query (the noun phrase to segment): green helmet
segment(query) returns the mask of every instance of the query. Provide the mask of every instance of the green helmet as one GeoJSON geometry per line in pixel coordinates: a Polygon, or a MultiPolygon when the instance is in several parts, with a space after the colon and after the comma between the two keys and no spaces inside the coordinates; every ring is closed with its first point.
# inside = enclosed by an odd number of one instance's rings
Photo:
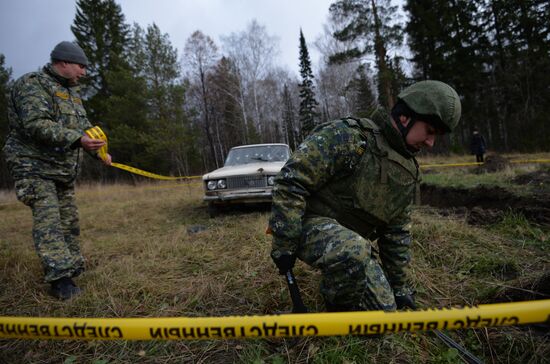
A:
{"type": "Polygon", "coordinates": [[[398,99],[402,100],[406,105],[416,113],[422,116],[427,116],[435,119],[436,126],[444,128],[446,132],[451,132],[458,124],[461,114],[461,103],[458,95],[452,87],[441,81],[429,80],[418,82],[406,88],[398,95],[398,99]]]}

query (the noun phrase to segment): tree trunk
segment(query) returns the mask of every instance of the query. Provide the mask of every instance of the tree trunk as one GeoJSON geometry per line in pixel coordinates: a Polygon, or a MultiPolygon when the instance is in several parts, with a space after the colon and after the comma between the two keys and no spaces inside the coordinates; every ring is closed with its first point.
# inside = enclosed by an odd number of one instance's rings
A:
{"type": "Polygon", "coordinates": [[[388,66],[386,62],[386,51],[384,41],[380,33],[381,24],[379,19],[376,5],[374,0],[371,0],[371,5],[374,18],[375,26],[375,48],[377,63],[379,74],[379,80],[382,91],[386,100],[386,104],[388,111],[392,108],[394,104],[393,96],[389,74],[389,70],[388,66]]]}

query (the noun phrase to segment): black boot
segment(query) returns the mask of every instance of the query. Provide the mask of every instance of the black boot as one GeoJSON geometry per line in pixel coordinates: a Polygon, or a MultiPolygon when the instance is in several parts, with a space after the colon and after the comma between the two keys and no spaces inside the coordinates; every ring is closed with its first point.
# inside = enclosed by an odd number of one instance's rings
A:
{"type": "Polygon", "coordinates": [[[62,300],[66,300],[81,293],[81,289],[77,287],[71,278],[63,277],[59,279],[51,282],[51,287],[50,294],[55,297],[62,300]]]}
{"type": "Polygon", "coordinates": [[[359,311],[363,311],[360,309],[356,309],[352,306],[334,303],[329,303],[325,301],[325,305],[327,313],[328,312],[346,312],[359,311]]]}

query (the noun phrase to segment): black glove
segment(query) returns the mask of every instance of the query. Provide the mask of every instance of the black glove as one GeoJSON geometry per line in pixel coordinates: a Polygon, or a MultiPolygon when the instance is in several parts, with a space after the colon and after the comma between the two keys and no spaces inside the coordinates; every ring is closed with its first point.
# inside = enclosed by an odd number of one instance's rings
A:
{"type": "Polygon", "coordinates": [[[396,295],[395,298],[396,305],[398,310],[401,310],[406,308],[415,309],[416,309],[415,299],[414,298],[414,294],[407,294],[403,295],[396,295]]]}
{"type": "Polygon", "coordinates": [[[278,250],[273,250],[271,253],[271,257],[273,261],[279,270],[280,275],[285,275],[288,271],[294,267],[296,259],[295,255],[288,252],[282,252],[278,250]]]}

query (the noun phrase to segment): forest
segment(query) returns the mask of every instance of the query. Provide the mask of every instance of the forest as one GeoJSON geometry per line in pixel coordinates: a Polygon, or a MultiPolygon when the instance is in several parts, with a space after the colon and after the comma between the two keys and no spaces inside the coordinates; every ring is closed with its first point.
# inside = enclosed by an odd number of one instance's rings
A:
{"type": "MultiPolygon", "coordinates": [[[[77,43],[84,49],[90,61],[87,78],[81,89],[90,122],[104,129],[109,139],[109,150],[115,161],[164,175],[197,175],[222,165],[227,151],[235,145],[269,142],[284,142],[295,148],[317,124],[347,116],[367,117],[377,106],[389,109],[402,89],[414,82],[427,79],[443,80],[453,86],[461,97],[463,112],[459,128],[435,147],[433,153],[466,153],[473,128],[477,127],[487,140],[490,150],[497,152],[528,152],[547,151],[550,139],[545,111],[550,105],[550,3],[546,0],[454,0],[448,1],[406,0],[400,9],[389,0],[337,0],[330,5],[323,35],[313,40],[305,39],[301,30],[297,31],[296,44],[300,51],[298,76],[274,63],[279,46],[276,38],[254,19],[243,30],[222,36],[219,44],[198,28],[186,39],[171,39],[154,23],[144,27],[126,22],[123,10],[114,0],[78,0],[71,30],[77,43]],[[309,50],[312,46],[322,54],[322,61],[313,70],[309,50]]],[[[7,108],[12,74],[0,49],[0,145],[8,133],[7,108]]],[[[131,178],[124,172],[104,168],[86,158],[81,180],[110,181],[131,178]]],[[[0,189],[12,186],[4,159],[0,154],[0,189]]]]}

